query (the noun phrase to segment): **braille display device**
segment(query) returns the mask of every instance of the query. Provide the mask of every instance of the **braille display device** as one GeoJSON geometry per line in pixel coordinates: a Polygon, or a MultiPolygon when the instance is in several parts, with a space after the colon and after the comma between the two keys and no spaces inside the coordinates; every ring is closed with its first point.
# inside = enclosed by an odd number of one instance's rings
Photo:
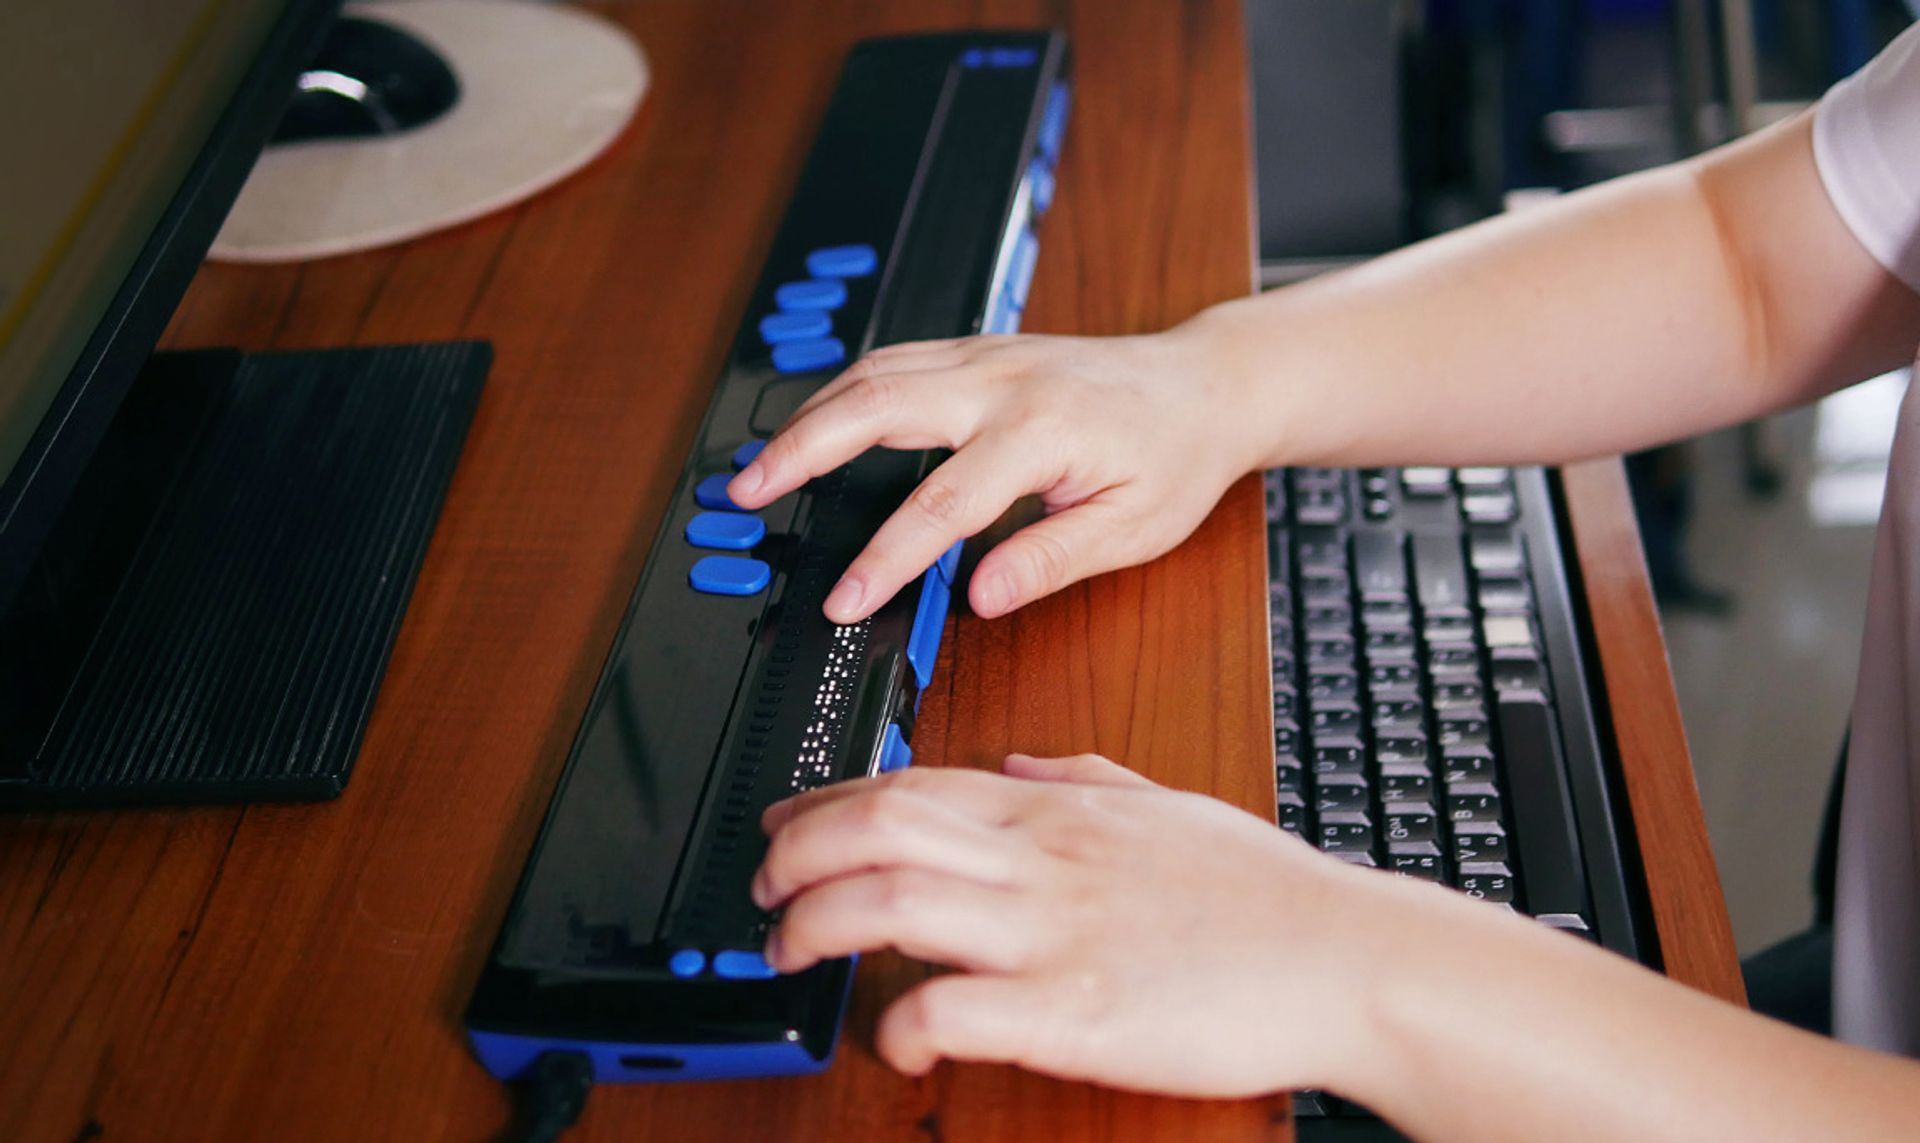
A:
{"type": "Polygon", "coordinates": [[[851,52],[598,685],[466,1019],[476,1054],[497,1077],[521,1079],[550,1051],[586,1056],[597,1081],[725,1078],[818,1071],[830,1060],[852,971],[847,959],[777,976],[760,956],[771,917],[753,906],[747,889],[766,848],[758,820],[765,806],[804,789],[908,765],[919,697],[931,678],[961,551],[957,546],[871,618],[845,627],[828,623],[820,607],[838,575],[941,455],[876,449],[756,513],[731,503],[725,485],[792,411],[850,360],[879,344],[1017,329],[1037,255],[1036,224],[1048,208],[1068,110],[1065,39],[1058,34],[981,32],[866,41],[851,52]]]}

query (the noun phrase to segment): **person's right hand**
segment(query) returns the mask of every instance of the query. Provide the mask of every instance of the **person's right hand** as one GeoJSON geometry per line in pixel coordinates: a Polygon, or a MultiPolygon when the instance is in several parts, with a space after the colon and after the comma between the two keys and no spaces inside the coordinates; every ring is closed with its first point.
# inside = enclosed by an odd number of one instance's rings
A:
{"type": "Polygon", "coordinates": [[[875,447],[954,450],[877,532],[826,599],[824,611],[833,623],[853,623],[869,615],[956,542],[989,526],[1020,496],[1038,493],[1047,516],[1003,541],[978,562],[968,593],[972,610],[985,618],[1001,615],[1088,576],[1149,560],[1171,549],[1197,526],[1232,481],[1257,465],[1261,452],[1222,370],[1209,366],[1203,334],[1186,327],[1155,335],[1122,338],[982,337],[895,345],[869,353],[812,397],[731,483],[728,495],[743,508],[758,508],[875,447]]]}

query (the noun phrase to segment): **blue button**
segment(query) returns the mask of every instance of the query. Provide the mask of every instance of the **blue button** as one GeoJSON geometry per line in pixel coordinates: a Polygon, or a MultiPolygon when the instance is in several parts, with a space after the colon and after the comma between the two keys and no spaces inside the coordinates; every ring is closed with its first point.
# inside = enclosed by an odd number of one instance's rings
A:
{"type": "Polygon", "coordinates": [[[732,478],[731,473],[720,473],[703,478],[695,487],[695,500],[700,507],[711,510],[741,512],[746,511],[729,499],[726,489],[732,478]]]}
{"type": "Polygon", "coordinates": [[[922,691],[930,686],[950,600],[950,587],[937,570],[930,570],[922,577],[922,587],[907,645],[907,657],[922,691]]]}
{"type": "Polygon", "coordinates": [[[1050,162],[1057,161],[1065,130],[1070,98],[1068,86],[1063,82],[1056,82],[1043,116],[1038,138],[1039,147],[1050,162]]]}
{"type": "Polygon", "coordinates": [[[736,596],[753,595],[765,589],[770,581],[770,567],[762,560],[736,556],[707,556],[696,562],[690,572],[690,584],[702,593],[736,596]]]}
{"type": "Polygon", "coordinates": [[[1020,313],[1011,303],[1008,289],[1004,285],[990,300],[987,314],[983,322],[981,332],[987,334],[1012,334],[1018,332],[1020,321],[1020,313]]]}
{"type": "Polygon", "coordinates": [[[714,955],[712,963],[715,974],[727,979],[770,979],[778,975],[759,951],[735,950],[723,950],[714,955]]]}
{"type": "Polygon", "coordinates": [[[1010,302],[1013,308],[1023,311],[1027,303],[1028,294],[1037,261],[1037,239],[1031,229],[1024,229],[1016,240],[1009,265],[1007,286],[1010,302]]]}
{"type": "Polygon", "coordinates": [[[759,322],[758,329],[763,341],[770,346],[790,341],[823,337],[832,333],[832,317],[824,310],[798,310],[790,312],[783,311],[768,315],[759,322]]]}
{"type": "Polygon", "coordinates": [[[986,61],[986,53],[983,49],[973,48],[964,52],[961,57],[961,62],[964,67],[971,68],[978,68],[984,65],[986,61]]]}
{"type": "Polygon", "coordinates": [[[668,962],[670,971],[675,975],[682,978],[696,977],[705,969],[706,959],[703,953],[694,949],[681,949],[673,954],[668,962]]]}
{"type": "Polygon", "coordinates": [[[1007,47],[987,50],[985,62],[987,66],[1001,68],[1013,68],[1033,66],[1038,60],[1038,50],[1031,47],[1007,47]]]}
{"type": "Polygon", "coordinates": [[[763,522],[756,516],[735,512],[702,512],[687,523],[684,536],[690,544],[698,547],[727,550],[749,550],[763,540],[767,531],[763,522]]]}
{"type": "Polygon", "coordinates": [[[1055,177],[1044,159],[1036,158],[1030,166],[1029,179],[1030,201],[1033,213],[1037,216],[1045,213],[1052,203],[1056,187],[1055,177]]]}
{"type": "Polygon", "coordinates": [[[773,347],[773,362],[777,371],[783,373],[800,373],[817,371],[837,365],[845,361],[847,352],[839,338],[823,337],[806,340],[781,343],[773,347]]]}
{"type": "Polygon", "coordinates": [[[878,266],[876,250],[869,244],[849,244],[813,250],[806,258],[807,271],[816,278],[857,278],[873,274],[878,266]]]}
{"type": "Polygon", "coordinates": [[[836,309],[845,304],[847,296],[844,282],[831,278],[805,280],[786,283],[776,288],[775,301],[778,308],[784,311],[828,310],[836,309]]]}
{"type": "Polygon", "coordinates": [[[964,546],[964,540],[956,543],[936,561],[935,567],[939,572],[943,580],[951,587],[954,583],[964,546]]]}
{"type": "Polygon", "coordinates": [[[879,763],[879,772],[886,773],[905,768],[911,765],[912,753],[897,724],[889,723],[884,731],[879,763]]]}
{"type": "Polygon", "coordinates": [[[765,449],[767,441],[756,439],[742,444],[733,454],[731,460],[732,467],[736,470],[744,469],[748,465],[765,449]]]}

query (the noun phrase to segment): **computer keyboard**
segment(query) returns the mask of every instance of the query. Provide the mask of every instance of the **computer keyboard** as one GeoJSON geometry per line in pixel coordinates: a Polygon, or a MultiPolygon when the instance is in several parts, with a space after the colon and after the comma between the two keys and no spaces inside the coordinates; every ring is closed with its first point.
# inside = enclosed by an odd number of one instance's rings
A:
{"type": "Polygon", "coordinates": [[[1411,467],[1354,471],[1300,468],[1266,474],[1278,824],[1342,860],[1443,884],[1637,956],[1632,913],[1546,472],[1537,469],[1411,467]]]}
{"type": "Polygon", "coordinates": [[[711,1079],[818,1071],[830,1060],[852,970],[847,959],[780,976],[760,956],[772,920],[748,896],[766,845],[758,824],[765,807],[798,791],[908,765],[919,698],[932,677],[960,552],[958,545],[867,621],[836,627],[820,611],[833,581],[942,455],[878,449],[754,513],[728,500],[728,480],[805,399],[871,346],[1017,328],[1038,254],[1037,224],[1049,207],[1069,103],[1065,39],[1057,34],[982,32],[869,41],[851,52],[603,672],[496,945],[465,1017],[482,1064],[505,1080],[523,1077],[552,1051],[585,1055],[597,1080],[711,1079]]]}
{"type": "MultiPolygon", "coordinates": [[[[1410,467],[1356,470],[1297,468],[1266,473],[1278,824],[1339,859],[1446,886],[1643,960],[1604,744],[1588,683],[1577,609],[1562,548],[1551,474],[1541,469],[1410,467]]],[[[1306,1127],[1302,1138],[1385,1139],[1398,1137],[1351,1104],[1309,1091],[1295,1095],[1296,1115],[1340,1120],[1306,1127]]]]}

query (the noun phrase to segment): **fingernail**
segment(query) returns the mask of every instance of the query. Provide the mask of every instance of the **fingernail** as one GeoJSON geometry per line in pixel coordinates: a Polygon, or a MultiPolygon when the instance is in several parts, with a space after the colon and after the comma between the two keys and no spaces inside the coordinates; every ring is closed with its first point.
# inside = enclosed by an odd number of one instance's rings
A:
{"type": "Polygon", "coordinates": [[[984,617],[993,617],[1002,613],[1011,601],[1011,590],[1004,580],[997,578],[989,578],[978,582],[978,608],[984,617]]]}
{"type": "Polygon", "coordinates": [[[860,580],[851,576],[842,578],[829,594],[822,608],[829,618],[837,622],[850,621],[860,608],[864,594],[864,588],[860,580]]]}
{"type": "Polygon", "coordinates": [[[769,933],[763,952],[763,958],[768,964],[777,968],[780,964],[781,944],[780,928],[776,927],[769,933]]]}
{"type": "Polygon", "coordinates": [[[758,464],[743,469],[729,484],[729,497],[736,500],[745,497],[751,497],[764,485],[764,476],[758,464]]]}
{"type": "Polygon", "coordinates": [[[767,907],[767,889],[763,870],[756,872],[750,886],[750,895],[755,904],[763,909],[767,907]]]}

